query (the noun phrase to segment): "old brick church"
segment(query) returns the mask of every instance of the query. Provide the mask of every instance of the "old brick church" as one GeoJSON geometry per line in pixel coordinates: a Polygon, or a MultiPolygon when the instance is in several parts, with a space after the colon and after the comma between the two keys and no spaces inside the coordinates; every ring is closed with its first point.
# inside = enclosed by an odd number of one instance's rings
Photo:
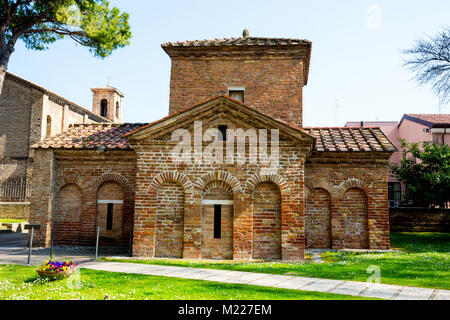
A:
{"type": "MultiPolygon", "coordinates": [[[[48,138],[34,145],[33,186],[31,200],[31,223],[42,224],[35,240],[40,246],[49,246],[52,239],[55,245],[94,245],[98,226],[102,243],[113,246],[126,246],[132,240],[133,256],[220,259],[302,259],[306,248],[348,248],[389,249],[388,197],[387,192],[388,158],[396,149],[378,128],[305,128],[302,124],[302,91],[308,80],[312,43],[306,40],[250,37],[245,31],[243,37],[223,39],[164,43],[162,47],[172,60],[169,116],[149,124],[129,123],[78,124],[53,137],[48,138]],[[174,130],[183,129],[195,137],[194,127],[200,120],[203,131],[214,128],[223,133],[220,142],[226,145],[228,129],[279,129],[279,165],[275,171],[265,173],[265,163],[248,161],[238,164],[175,161],[171,152],[178,143],[171,138],[174,130]]],[[[93,113],[107,113],[112,104],[101,105],[101,100],[94,102],[93,113]]],[[[209,145],[201,138],[194,138],[201,148],[209,145]]]]}

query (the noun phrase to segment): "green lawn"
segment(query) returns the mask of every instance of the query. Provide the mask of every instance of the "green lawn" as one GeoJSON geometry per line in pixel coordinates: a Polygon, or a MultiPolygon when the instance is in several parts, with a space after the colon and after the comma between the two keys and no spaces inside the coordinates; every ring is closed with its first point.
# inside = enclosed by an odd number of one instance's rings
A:
{"type": "Polygon", "coordinates": [[[360,281],[366,281],[369,275],[366,271],[369,266],[379,266],[381,273],[381,283],[433,288],[450,289],[450,234],[444,233],[393,233],[391,237],[391,246],[402,251],[377,253],[363,252],[328,252],[321,254],[325,262],[319,265],[308,260],[302,263],[274,262],[244,262],[222,261],[183,260],[179,259],[124,260],[120,259],[114,261],[180,266],[202,268],[207,268],[280,274],[289,274],[301,276],[360,281]]]}
{"type": "Polygon", "coordinates": [[[3,223],[22,223],[27,221],[25,220],[17,219],[1,218],[0,219],[0,224],[3,223]]]}
{"type": "Polygon", "coordinates": [[[109,272],[80,269],[79,285],[71,288],[68,284],[67,280],[49,281],[38,278],[34,267],[5,265],[0,265],[0,300],[31,300],[60,299],[103,299],[107,296],[111,299],[155,300],[160,299],[175,300],[191,300],[195,299],[206,300],[215,299],[226,300],[230,299],[237,300],[252,300],[259,299],[288,300],[292,299],[299,300],[335,300],[364,299],[358,297],[330,294],[244,285],[226,284],[214,282],[163,277],[109,272]]]}

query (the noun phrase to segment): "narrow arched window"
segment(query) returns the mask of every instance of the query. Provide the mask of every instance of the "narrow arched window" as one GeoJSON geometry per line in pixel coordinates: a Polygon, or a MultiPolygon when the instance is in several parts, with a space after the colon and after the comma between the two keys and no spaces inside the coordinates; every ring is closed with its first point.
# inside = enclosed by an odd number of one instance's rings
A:
{"type": "Polygon", "coordinates": [[[107,115],[107,104],[108,104],[106,99],[102,99],[104,100],[101,100],[101,105],[100,114],[102,117],[106,117],[107,115]]]}
{"type": "Polygon", "coordinates": [[[119,102],[116,102],[116,112],[115,113],[116,119],[119,119],[119,102]]]}
{"type": "Polygon", "coordinates": [[[50,137],[51,135],[52,120],[50,116],[48,115],[46,119],[46,137],[50,137]]]}

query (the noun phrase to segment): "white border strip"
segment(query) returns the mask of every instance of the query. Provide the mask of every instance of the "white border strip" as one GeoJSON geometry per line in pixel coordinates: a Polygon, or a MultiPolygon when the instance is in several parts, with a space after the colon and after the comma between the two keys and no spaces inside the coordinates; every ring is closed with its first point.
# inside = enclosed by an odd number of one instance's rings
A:
{"type": "Polygon", "coordinates": [[[228,87],[228,91],[245,91],[245,87],[228,87]]]}
{"type": "Polygon", "coordinates": [[[29,202],[0,202],[0,205],[28,205],[31,203],[29,202]]]}
{"type": "Polygon", "coordinates": [[[202,200],[202,205],[233,205],[233,200],[209,200],[206,199],[202,200]]]}
{"type": "Polygon", "coordinates": [[[123,204],[123,200],[98,200],[97,203],[100,204],[123,204]]]}

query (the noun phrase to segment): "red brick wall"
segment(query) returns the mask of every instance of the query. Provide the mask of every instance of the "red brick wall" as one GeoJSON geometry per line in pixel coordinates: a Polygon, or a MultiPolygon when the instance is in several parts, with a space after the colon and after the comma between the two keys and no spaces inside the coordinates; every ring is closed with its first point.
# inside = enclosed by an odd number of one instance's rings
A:
{"type": "Polygon", "coordinates": [[[272,183],[262,183],[258,185],[253,193],[253,259],[281,259],[281,194],[278,186],[272,183]]]}
{"type": "Polygon", "coordinates": [[[82,193],[80,188],[74,184],[68,184],[59,191],[57,198],[57,202],[54,214],[53,227],[54,236],[53,240],[55,245],[78,245],[80,240],[81,212],[81,207],[82,193]]]}
{"type": "MultiPolygon", "coordinates": [[[[281,258],[288,260],[302,259],[304,254],[304,191],[303,176],[304,150],[288,143],[281,143],[280,160],[280,166],[277,173],[269,177],[267,181],[261,181],[259,177],[260,166],[251,164],[238,165],[216,164],[195,164],[190,165],[172,162],[171,151],[175,143],[164,141],[157,142],[153,141],[152,144],[137,144],[133,146],[137,154],[137,166],[135,224],[133,246],[133,253],[138,256],[154,256],[155,246],[155,235],[157,231],[156,219],[160,205],[157,198],[158,191],[165,182],[176,180],[183,188],[185,197],[184,218],[184,239],[183,258],[199,258],[208,256],[202,248],[202,237],[206,227],[202,227],[202,200],[212,181],[222,181],[221,187],[232,193],[233,204],[232,239],[233,259],[251,259],[253,244],[253,223],[252,194],[258,184],[262,182],[276,181],[279,189],[283,188],[281,199],[281,231],[281,258]],[[277,177],[283,177],[279,181],[277,177]]],[[[224,257],[228,255],[220,253],[224,257]]],[[[217,249],[215,253],[220,254],[217,249]]]]}
{"type": "MultiPolygon", "coordinates": [[[[212,182],[216,181],[232,195],[233,202],[232,223],[232,258],[237,259],[251,259],[253,249],[254,257],[261,257],[262,253],[258,253],[259,243],[264,243],[263,228],[258,229],[258,218],[260,213],[274,215],[266,225],[272,235],[279,229],[280,246],[272,239],[264,252],[268,258],[277,256],[287,260],[294,260],[303,258],[305,243],[305,181],[308,186],[310,198],[323,202],[323,197],[316,195],[314,189],[323,187],[330,195],[332,248],[344,248],[349,242],[346,233],[349,216],[355,215],[363,216],[363,211],[367,212],[368,244],[369,249],[389,249],[389,223],[387,195],[387,157],[377,157],[373,154],[340,154],[314,153],[304,168],[305,158],[302,148],[282,142],[280,153],[280,166],[276,175],[262,176],[258,174],[260,166],[247,164],[238,166],[213,164],[193,165],[172,163],[170,155],[173,145],[164,140],[153,144],[135,145],[136,153],[126,152],[67,151],[37,150],[33,182],[30,222],[41,224],[42,228],[36,234],[36,245],[50,245],[51,212],[56,212],[53,204],[58,191],[66,185],[77,185],[81,191],[81,220],[75,219],[69,223],[80,221],[80,245],[91,245],[95,244],[95,235],[98,189],[107,182],[117,183],[122,188],[124,201],[122,234],[114,244],[127,246],[134,217],[134,232],[133,245],[134,255],[155,256],[157,232],[161,231],[157,221],[158,214],[163,214],[161,203],[164,195],[181,204],[181,187],[184,195],[183,258],[202,258],[202,236],[208,227],[202,227],[202,199],[209,191],[212,182]],[[164,184],[171,181],[178,183],[177,191],[171,194],[164,184]],[[279,205],[279,221],[275,217],[279,205]],[[256,205],[252,208],[254,196],[257,200],[256,205]],[[360,209],[365,202],[367,210],[360,209]],[[133,217],[134,201],[136,205],[133,217]]],[[[177,253],[180,257],[180,245],[176,245],[177,253]]],[[[229,258],[229,251],[224,250],[225,254],[221,255],[229,258]]],[[[180,242],[178,229],[176,239],[180,242]]]]}
{"type": "MultiPolygon", "coordinates": [[[[134,220],[134,194],[136,174],[136,162],[135,153],[128,151],[123,151],[99,153],[95,151],[73,151],[37,149],[33,173],[33,183],[30,212],[30,223],[41,224],[41,230],[37,232],[34,244],[38,246],[50,246],[51,232],[51,218],[52,212],[57,212],[58,207],[56,199],[58,194],[58,190],[62,190],[65,185],[77,185],[81,191],[81,218],[75,216],[64,224],[72,224],[75,230],[78,225],[80,237],[78,242],[73,241],[71,245],[82,245],[91,246],[95,245],[97,220],[97,209],[100,215],[99,223],[106,226],[106,222],[101,222],[102,213],[106,210],[103,205],[97,206],[98,197],[110,197],[119,198],[123,194],[123,211],[120,205],[114,205],[114,216],[120,216],[120,211],[124,212],[121,219],[116,220],[116,228],[121,221],[120,234],[119,230],[102,244],[129,247],[134,220]],[[104,193],[102,186],[105,186],[104,193]]],[[[103,237],[104,241],[109,237],[103,237]]]]}
{"type": "Polygon", "coordinates": [[[368,249],[390,249],[389,228],[389,217],[387,184],[388,174],[388,161],[389,155],[371,153],[339,154],[323,153],[314,153],[305,166],[305,182],[311,189],[322,188],[328,191],[331,197],[331,222],[332,248],[338,249],[346,247],[346,217],[354,213],[362,216],[362,204],[366,203],[367,209],[368,249]],[[352,191],[345,196],[347,191],[354,188],[360,189],[359,193],[352,191]],[[362,191],[365,195],[366,201],[362,196],[362,191]]]}
{"type": "Polygon", "coordinates": [[[171,181],[162,185],[157,194],[157,200],[159,204],[157,212],[156,223],[156,233],[155,256],[158,257],[165,257],[182,258],[183,252],[184,198],[184,191],[181,185],[176,182],[171,181]]]}
{"type": "Polygon", "coordinates": [[[363,189],[352,188],[347,190],[344,196],[343,206],[344,224],[344,244],[345,248],[351,248],[355,249],[362,248],[366,249],[369,248],[368,237],[367,198],[367,197],[363,189]]]}
{"type": "Polygon", "coordinates": [[[309,195],[306,201],[305,217],[306,239],[306,248],[331,248],[331,203],[330,194],[325,189],[317,188],[309,191],[309,195]]]}
{"type": "Polygon", "coordinates": [[[172,58],[170,93],[170,109],[168,113],[172,114],[219,95],[228,95],[228,87],[245,87],[245,104],[253,107],[266,114],[298,126],[302,126],[303,63],[301,59],[282,57],[277,58],[245,57],[229,59],[223,57],[211,58],[172,58]]]}

